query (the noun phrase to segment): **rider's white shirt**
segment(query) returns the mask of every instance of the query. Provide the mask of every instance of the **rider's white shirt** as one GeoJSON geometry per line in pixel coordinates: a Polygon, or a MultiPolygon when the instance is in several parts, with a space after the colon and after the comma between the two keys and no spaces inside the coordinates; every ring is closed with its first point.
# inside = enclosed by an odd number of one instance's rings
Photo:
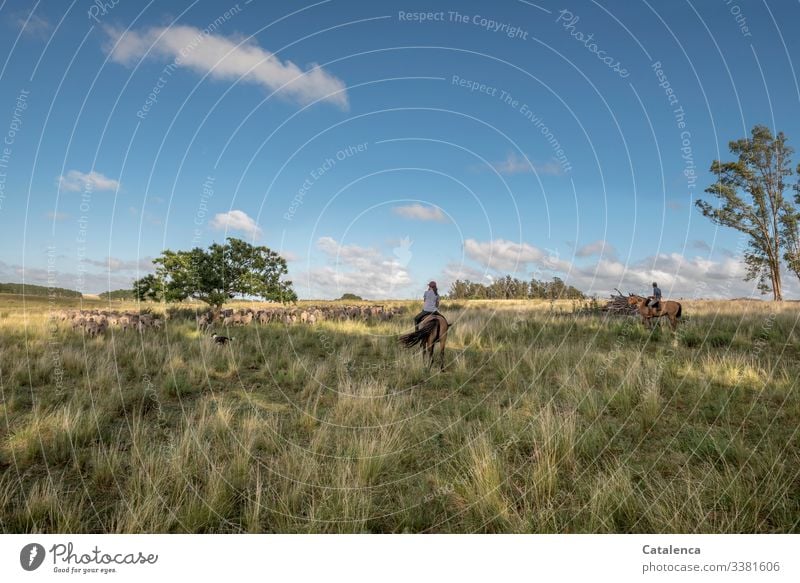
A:
{"type": "Polygon", "coordinates": [[[433,290],[429,289],[424,292],[424,300],[423,311],[434,312],[438,310],[436,304],[438,297],[433,290]]]}

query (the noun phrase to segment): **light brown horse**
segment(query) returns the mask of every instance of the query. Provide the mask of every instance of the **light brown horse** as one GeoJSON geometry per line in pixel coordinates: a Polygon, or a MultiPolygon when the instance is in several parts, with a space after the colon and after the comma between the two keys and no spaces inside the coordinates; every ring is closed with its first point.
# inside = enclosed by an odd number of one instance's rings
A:
{"type": "Polygon", "coordinates": [[[677,329],[678,320],[681,316],[682,312],[682,307],[679,302],[671,300],[660,300],[657,308],[647,306],[647,298],[633,294],[629,294],[627,301],[628,305],[636,305],[639,313],[641,315],[643,324],[652,328],[652,318],[656,319],[666,316],[673,331],[677,329]]]}
{"type": "Polygon", "coordinates": [[[445,367],[444,353],[445,353],[447,331],[449,326],[447,320],[439,314],[432,314],[425,317],[420,323],[418,330],[414,332],[400,336],[399,342],[407,348],[411,348],[418,345],[422,346],[423,363],[427,360],[429,368],[432,367],[434,359],[434,345],[438,342],[440,345],[440,365],[442,372],[445,367]]]}

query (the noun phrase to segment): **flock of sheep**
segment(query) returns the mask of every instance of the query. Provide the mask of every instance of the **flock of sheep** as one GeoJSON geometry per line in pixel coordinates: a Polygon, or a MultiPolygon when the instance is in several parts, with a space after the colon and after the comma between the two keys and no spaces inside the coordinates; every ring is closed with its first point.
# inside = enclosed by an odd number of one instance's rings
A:
{"type": "Polygon", "coordinates": [[[142,332],[152,329],[159,330],[164,326],[164,319],[187,318],[194,316],[198,327],[203,330],[216,326],[228,327],[255,324],[281,323],[286,325],[303,324],[312,325],[323,320],[344,321],[388,321],[402,312],[404,308],[380,306],[309,306],[302,308],[277,307],[268,309],[224,309],[217,312],[209,311],[197,314],[195,310],[184,308],[169,308],[163,318],[151,313],[122,312],[109,310],[67,310],[57,313],[56,319],[70,324],[73,330],[81,329],[88,335],[93,337],[103,334],[112,326],[126,332],[129,328],[142,332]]]}
{"type": "Polygon", "coordinates": [[[304,308],[288,308],[280,307],[256,310],[249,308],[236,310],[232,309],[221,310],[218,314],[211,311],[197,315],[197,323],[200,328],[206,329],[216,324],[226,327],[235,326],[245,326],[253,323],[264,324],[275,322],[287,325],[300,324],[307,324],[312,325],[323,320],[342,321],[348,320],[357,321],[387,321],[403,311],[403,308],[379,306],[309,306],[304,308]]]}
{"type": "Polygon", "coordinates": [[[163,325],[163,320],[150,313],[119,312],[103,310],[72,310],[60,312],[57,317],[62,322],[66,321],[70,323],[73,330],[81,329],[90,336],[95,336],[105,333],[109,327],[117,327],[124,331],[131,328],[142,332],[147,329],[161,329],[163,325]]]}

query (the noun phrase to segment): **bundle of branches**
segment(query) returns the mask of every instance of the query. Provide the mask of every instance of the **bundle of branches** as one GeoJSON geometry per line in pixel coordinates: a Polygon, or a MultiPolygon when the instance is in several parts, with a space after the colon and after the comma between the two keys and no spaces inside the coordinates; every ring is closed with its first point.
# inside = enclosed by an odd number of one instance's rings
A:
{"type": "Polygon", "coordinates": [[[612,315],[632,316],[637,314],[637,310],[635,306],[630,306],[627,302],[628,296],[617,290],[618,294],[611,293],[611,298],[601,309],[602,311],[612,315]]]}

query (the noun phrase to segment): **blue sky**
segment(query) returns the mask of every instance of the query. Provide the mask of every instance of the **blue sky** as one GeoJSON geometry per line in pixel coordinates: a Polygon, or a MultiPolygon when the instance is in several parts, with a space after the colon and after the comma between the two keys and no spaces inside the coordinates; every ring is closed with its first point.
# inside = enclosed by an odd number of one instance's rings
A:
{"type": "MultiPolygon", "coordinates": [[[[5,244],[0,248],[0,280],[39,283],[51,282],[91,293],[128,286],[163,248],[184,249],[236,236],[275,248],[289,260],[290,275],[301,298],[330,298],[352,291],[370,298],[419,296],[432,277],[444,288],[456,277],[487,281],[507,272],[525,278],[559,276],[586,291],[603,295],[615,287],[643,291],[656,278],[669,296],[751,296],[754,285],[742,281],[739,234],[715,227],[692,206],[713,179],[707,171],[713,158],[728,159],[727,144],[761,123],[800,140],[800,93],[794,67],[800,43],[790,29],[800,13],[797,3],[729,2],[417,2],[369,3],[332,0],[325,2],[227,2],[113,3],[4,2],[0,4],[1,54],[7,56],[0,70],[0,130],[10,142],[0,163],[0,217],[5,244]]],[[[797,298],[800,286],[787,274],[786,295],[797,298]]]]}

